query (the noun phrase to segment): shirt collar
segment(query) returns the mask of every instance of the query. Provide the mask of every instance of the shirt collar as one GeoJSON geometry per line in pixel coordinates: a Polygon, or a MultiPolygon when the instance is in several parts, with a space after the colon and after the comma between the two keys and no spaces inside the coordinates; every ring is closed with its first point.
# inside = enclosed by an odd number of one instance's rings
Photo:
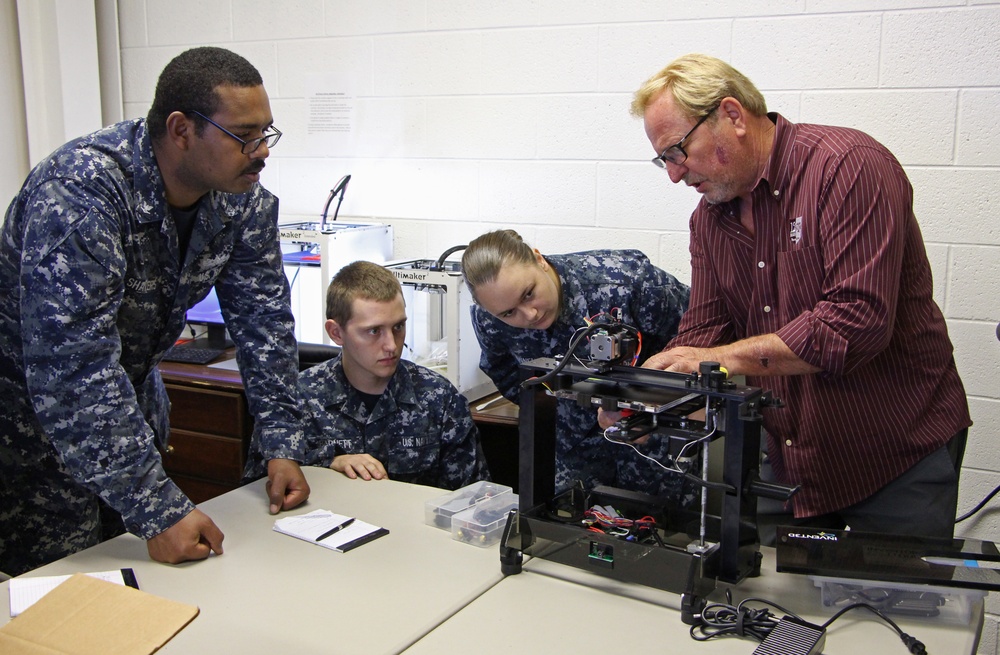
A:
{"type": "Polygon", "coordinates": [[[161,221],[169,214],[165,196],[165,186],[153,152],[151,139],[145,119],[139,119],[136,130],[136,139],[133,154],[133,170],[134,180],[133,191],[137,222],[142,223],[161,221]]]}
{"type": "MultiPolygon", "coordinates": [[[[134,205],[136,209],[136,218],[139,223],[162,222],[169,214],[163,177],[156,160],[146,119],[137,119],[136,138],[133,154],[134,182],[134,205]]],[[[224,224],[230,222],[240,210],[239,204],[225,202],[225,195],[215,191],[211,191],[199,201],[199,216],[207,210],[211,218],[210,231],[212,235],[221,230],[224,224]]]]}
{"type": "MultiPolygon", "coordinates": [[[[336,380],[336,384],[323,384],[319,393],[318,398],[323,406],[328,407],[338,406],[343,407],[354,398],[360,403],[360,398],[348,381],[343,369],[342,354],[335,358],[318,366],[328,369],[322,377],[333,376],[336,380]]],[[[414,383],[405,361],[400,361],[396,371],[383,394],[384,398],[387,394],[397,404],[417,405],[417,397],[414,383]]],[[[376,409],[385,402],[381,399],[376,409]]]]}
{"type": "Polygon", "coordinates": [[[791,158],[791,152],[795,141],[796,125],[775,112],[767,113],[768,118],[775,123],[775,134],[770,155],[762,176],[760,183],[766,183],[771,193],[777,192],[777,195],[784,196],[790,182],[792,172],[788,164],[791,158]]]}
{"type": "MultiPolygon", "coordinates": [[[[546,257],[546,261],[556,273],[560,281],[560,308],[558,321],[571,325],[575,322],[574,316],[579,315],[579,308],[571,305],[575,303],[585,302],[575,272],[579,268],[578,259],[571,254],[554,257],[546,257]]],[[[584,306],[582,315],[586,315],[586,307],[584,306]]]]}

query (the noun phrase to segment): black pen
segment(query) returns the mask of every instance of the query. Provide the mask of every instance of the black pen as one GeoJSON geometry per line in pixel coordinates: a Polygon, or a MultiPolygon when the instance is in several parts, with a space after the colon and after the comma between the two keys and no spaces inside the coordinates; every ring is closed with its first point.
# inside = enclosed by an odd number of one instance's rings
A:
{"type": "Polygon", "coordinates": [[[340,524],[332,528],[315,539],[316,543],[317,542],[329,537],[352,524],[355,519],[353,518],[348,518],[347,520],[340,524]]]}

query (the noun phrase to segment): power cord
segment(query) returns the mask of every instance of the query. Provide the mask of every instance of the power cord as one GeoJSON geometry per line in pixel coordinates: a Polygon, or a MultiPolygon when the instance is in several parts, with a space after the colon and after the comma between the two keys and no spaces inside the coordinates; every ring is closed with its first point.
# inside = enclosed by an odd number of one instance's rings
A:
{"type": "Polygon", "coordinates": [[[889,625],[897,634],[912,655],[926,655],[926,648],[924,644],[914,637],[902,631],[899,626],[882,612],[869,604],[863,603],[855,603],[846,606],[840,610],[821,626],[824,630],[836,620],[849,611],[856,609],[865,609],[875,614],[889,625]]]}
{"type": "MultiPolygon", "coordinates": [[[[848,612],[860,608],[870,611],[887,623],[897,634],[912,655],[927,655],[926,647],[922,642],[901,630],[897,624],[876,608],[866,603],[854,603],[841,609],[822,625],[812,625],[776,603],[765,599],[750,597],[733,606],[731,590],[726,591],[726,603],[709,603],[696,618],[697,622],[690,627],[690,636],[697,641],[705,641],[725,636],[747,637],[758,640],[764,648],[767,639],[773,632],[778,633],[783,625],[792,623],[812,633],[810,637],[821,644],[826,631],[835,621],[848,612]],[[786,614],[784,618],[779,619],[767,608],[774,608],[786,614]],[[749,603],[759,603],[767,606],[762,608],[749,607],[749,603]]],[[[771,652],[759,648],[757,652],[771,652]]],[[[801,652],[820,652],[804,650],[801,652]]]]}
{"type": "Polygon", "coordinates": [[[174,345],[181,344],[196,340],[204,336],[208,333],[208,329],[201,331],[203,332],[198,333],[195,328],[192,324],[187,324],[187,327],[190,333],[190,338],[185,338],[182,336],[178,338],[174,345]]]}
{"type": "Polygon", "coordinates": [[[697,618],[698,622],[690,627],[690,636],[697,641],[706,641],[724,636],[749,637],[763,642],[780,621],[768,608],[751,608],[746,605],[750,602],[759,602],[779,610],[791,616],[795,615],[779,605],[766,600],[755,598],[746,598],[737,605],[732,605],[731,589],[726,591],[726,603],[708,603],[697,618]]]}
{"type": "Polygon", "coordinates": [[[978,512],[995,496],[1000,492],[1000,486],[997,486],[988,494],[971,510],[955,520],[956,524],[961,522],[969,518],[978,512]]]}

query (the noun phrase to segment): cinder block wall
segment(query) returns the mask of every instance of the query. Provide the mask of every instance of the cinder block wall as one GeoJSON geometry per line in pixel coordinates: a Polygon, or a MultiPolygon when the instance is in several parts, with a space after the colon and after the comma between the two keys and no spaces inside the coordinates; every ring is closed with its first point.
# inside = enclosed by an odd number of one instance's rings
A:
{"type": "MultiPolygon", "coordinates": [[[[963,471],[960,511],[966,511],[1000,481],[1000,383],[1000,346],[994,333],[1000,314],[1000,80],[1000,3],[971,0],[773,0],[703,2],[520,0],[491,3],[468,0],[123,0],[119,1],[126,115],[145,114],[159,70],[173,56],[190,45],[221,44],[246,55],[263,73],[277,124],[287,134],[268,161],[264,183],[281,197],[283,220],[317,218],[333,183],[347,172],[353,176],[340,216],[394,225],[396,258],[433,257],[497,226],[513,226],[545,253],[600,247],[637,247],[681,279],[690,280],[685,228],[697,194],[674,186],[647,161],[653,154],[639,122],[627,114],[631,93],[645,79],[677,55],[699,50],[732,62],[763,90],[770,107],[794,121],[845,125],[865,130],[886,144],[900,159],[914,183],[916,205],[935,275],[935,296],[946,315],[975,420],[963,471]],[[311,93],[339,85],[326,76],[344,76],[356,97],[354,129],[335,146],[308,132],[311,93]]],[[[959,526],[960,534],[1000,541],[1000,503],[959,526]]],[[[980,652],[996,654],[1000,605],[992,594],[980,652]]]]}

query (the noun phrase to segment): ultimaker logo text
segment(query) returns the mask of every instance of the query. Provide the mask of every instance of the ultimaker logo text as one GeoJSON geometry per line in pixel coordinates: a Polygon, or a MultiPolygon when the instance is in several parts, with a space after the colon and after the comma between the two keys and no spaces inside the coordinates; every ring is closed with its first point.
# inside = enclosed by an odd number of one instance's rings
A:
{"type": "Polygon", "coordinates": [[[425,282],[428,278],[428,273],[425,271],[412,271],[392,270],[392,273],[402,282],[425,282]]]}

